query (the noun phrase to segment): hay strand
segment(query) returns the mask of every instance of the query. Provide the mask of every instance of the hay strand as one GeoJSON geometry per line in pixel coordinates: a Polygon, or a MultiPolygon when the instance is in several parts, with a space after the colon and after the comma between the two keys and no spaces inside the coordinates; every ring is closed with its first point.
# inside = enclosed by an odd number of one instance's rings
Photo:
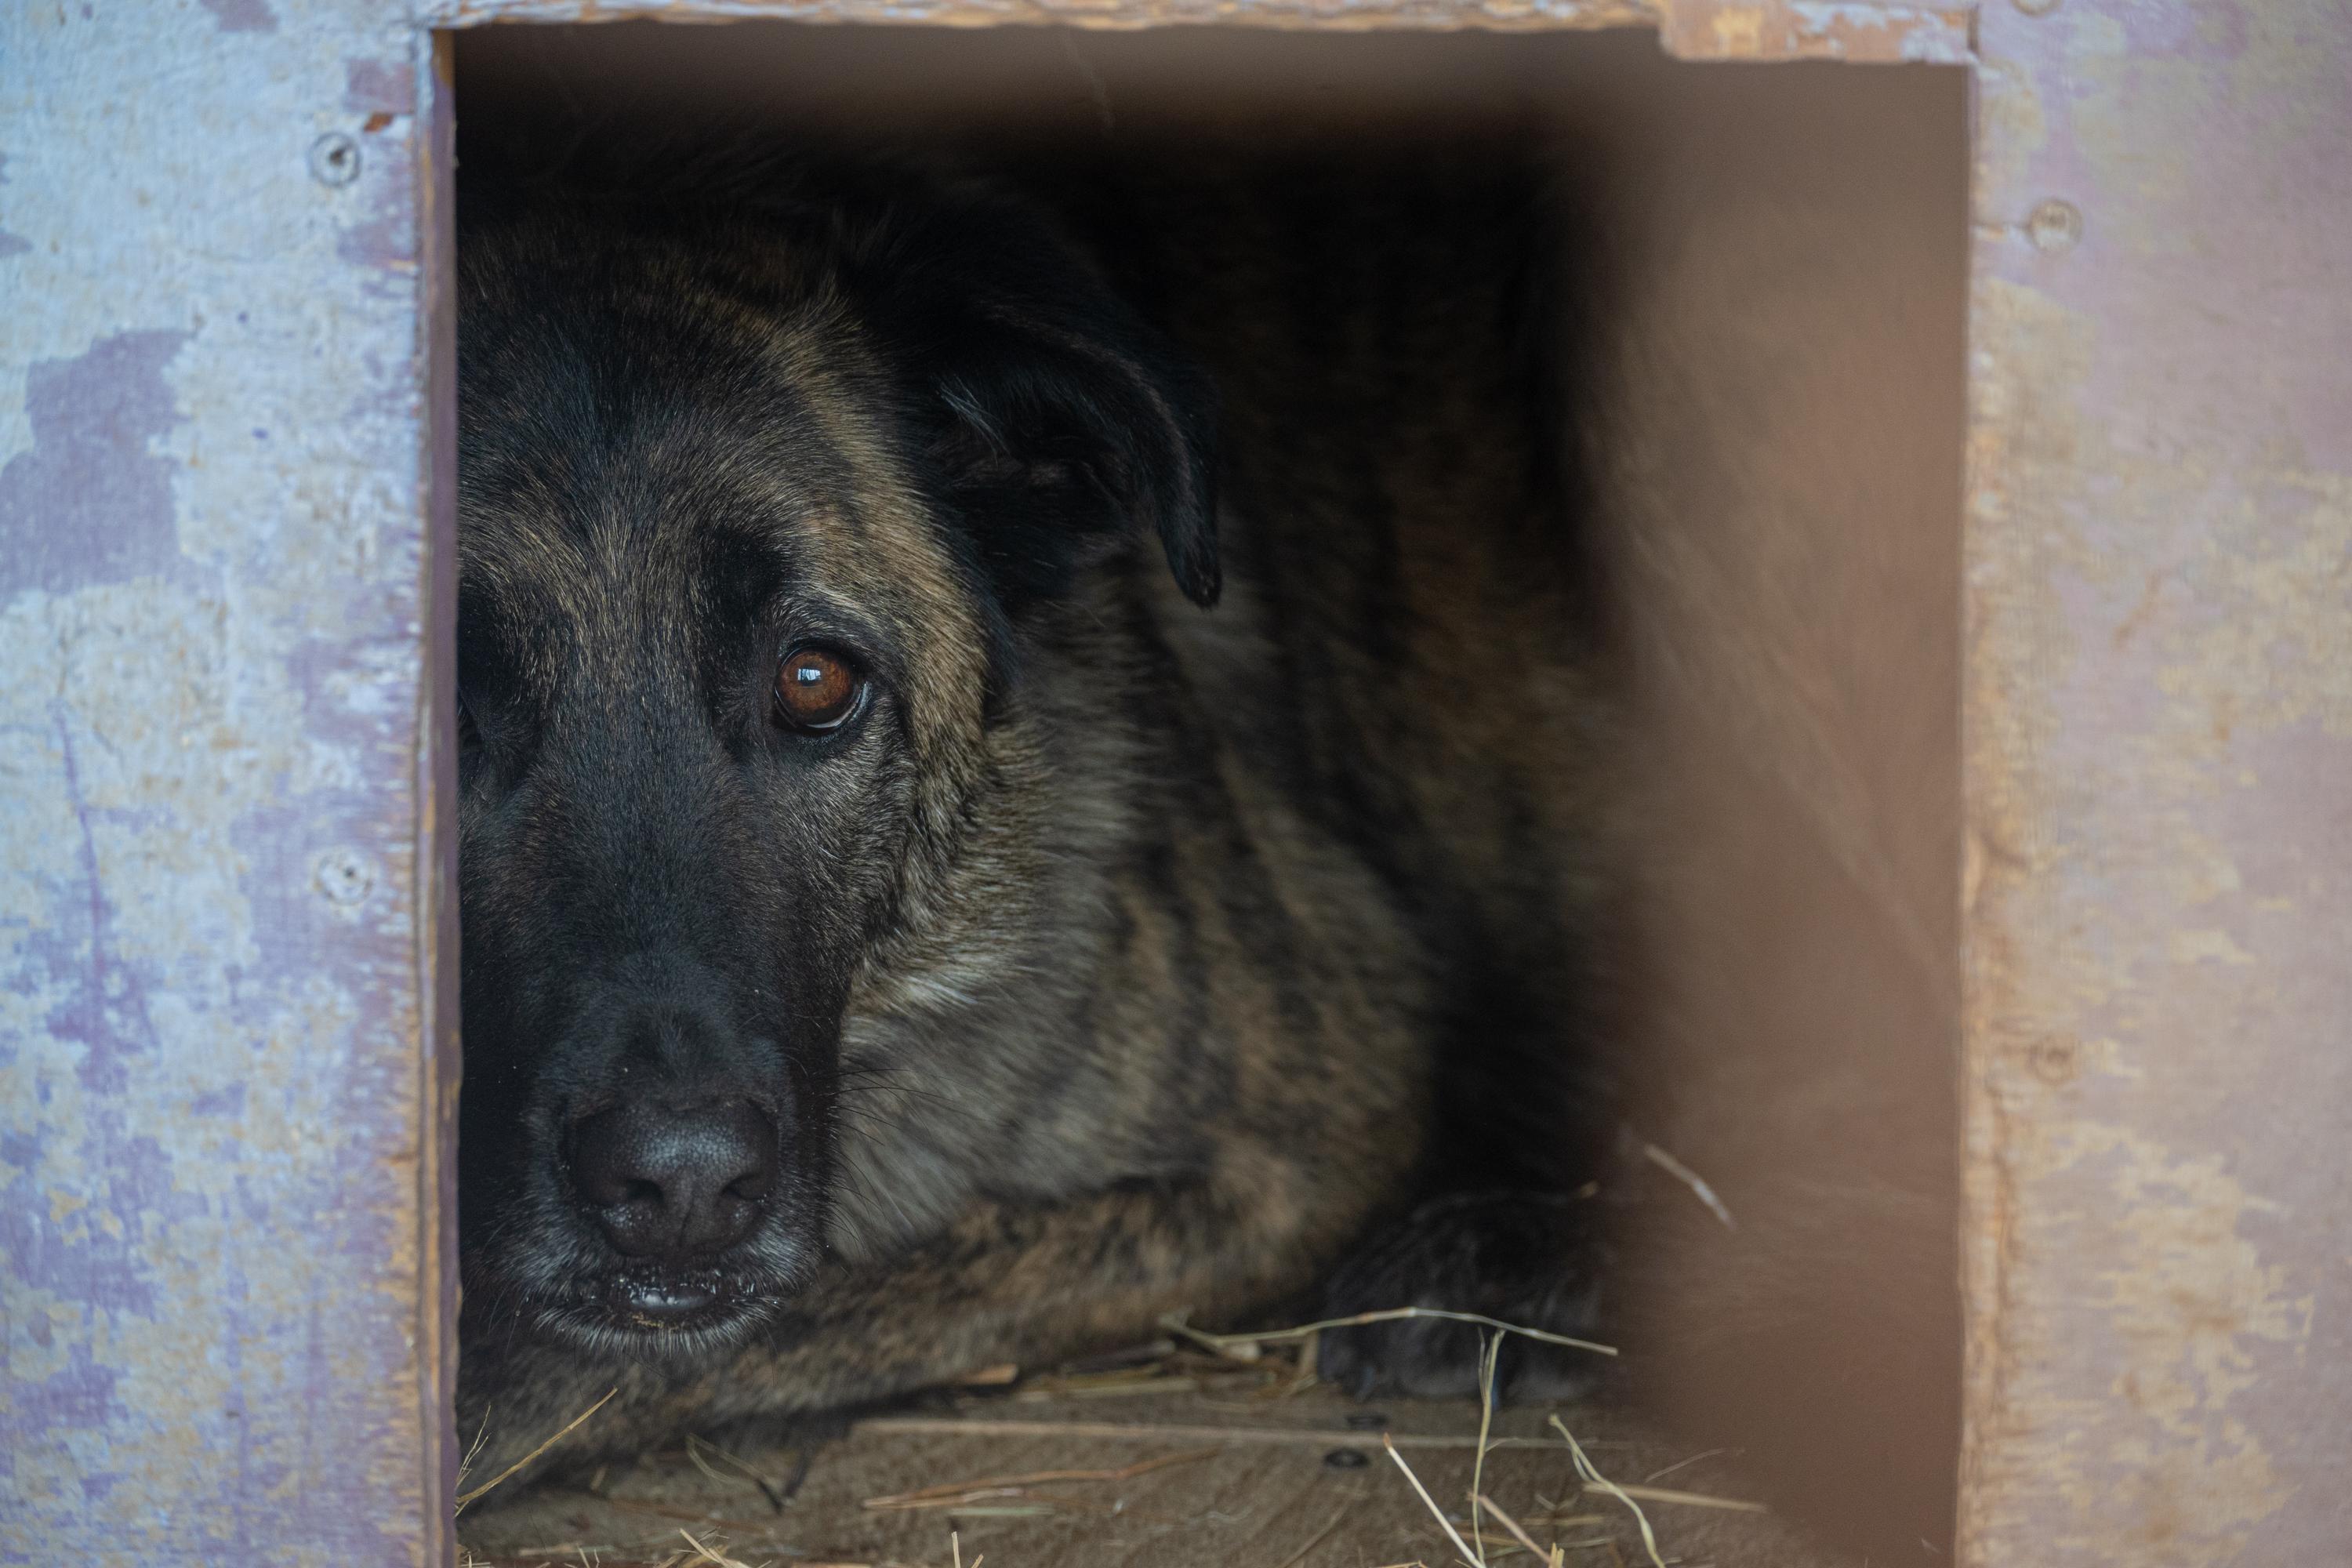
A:
{"type": "Polygon", "coordinates": [[[1705,1179],[1665,1150],[1645,1141],[1642,1145],[1644,1156],[1685,1185],[1727,1229],[1736,1232],[1738,1227],[1729,1209],[1705,1179]]]}
{"type": "Polygon", "coordinates": [[[1588,1485],[1596,1486],[1618,1498],[1634,1515],[1647,1552],[1654,1568],[1666,1568],[1651,1525],[1641,1507],[1623,1489],[1601,1475],[1592,1464],[1573,1435],[1557,1415],[1553,1415],[1549,1421],[1568,1443],[1576,1469],[1588,1485]]]}
{"type": "Polygon", "coordinates": [[[1725,1447],[1716,1447],[1702,1451],[1653,1472],[1643,1478],[1643,1484],[1655,1483],[1666,1476],[1706,1459],[1731,1453],[1731,1449],[1725,1447]]]}
{"type": "Polygon", "coordinates": [[[1360,1499],[1360,1488],[1357,1492],[1349,1496],[1322,1526],[1302,1544],[1278,1564],[1276,1568],[1295,1568],[1338,1529],[1360,1499]]]}
{"type": "Polygon", "coordinates": [[[1729,1511],[1761,1513],[1769,1511],[1768,1506],[1760,1502],[1721,1498],[1705,1494],[1632,1483],[1620,1484],[1609,1488],[1625,1497],[1653,1503],[1696,1507],[1729,1511]]]}
{"type": "Polygon", "coordinates": [[[1213,1447],[1151,1458],[1118,1469],[1052,1470],[935,1485],[912,1491],[866,1499],[860,1506],[870,1510],[886,1511],[944,1507],[988,1497],[1017,1496],[1024,1489],[1039,1485],[1128,1480],[1156,1470],[1208,1458],[1222,1450],[1213,1447]]]}
{"type": "Polygon", "coordinates": [[[750,1568],[750,1565],[712,1549],[681,1527],[679,1533],[694,1550],[696,1555],[688,1561],[697,1563],[706,1563],[717,1568],[750,1568]]]}
{"type": "Polygon", "coordinates": [[[1480,1386],[1481,1406],[1479,1429],[1470,1491],[1470,1522],[1472,1537],[1480,1542],[1479,1568],[1486,1568],[1483,1549],[1483,1537],[1480,1528],[1480,1495],[1483,1489],[1484,1462],[1488,1449],[1494,1403],[1494,1386],[1502,1340],[1501,1332],[1483,1337],[1480,1386]]]}
{"type": "MultiPolygon", "coordinates": [[[[1328,1447],[1335,1442],[1368,1442],[1362,1432],[1323,1428],[1071,1421],[982,1416],[890,1415],[860,1419],[856,1429],[933,1436],[1086,1438],[1139,1442],[1328,1447]]],[[[1445,1434],[1394,1434],[1397,1446],[1403,1449],[1466,1450],[1476,1447],[1475,1437],[1445,1434]]],[[[1496,1437],[1487,1447],[1492,1450],[1550,1447],[1549,1437],[1496,1437]]],[[[1597,1448],[1626,1446],[1622,1443],[1599,1442],[1589,1446],[1597,1448]]]]}
{"type": "Polygon", "coordinates": [[[460,1511],[537,1459],[603,1408],[617,1393],[617,1386],[556,1433],[490,1480],[458,1496],[454,1511],[460,1511]]]}
{"type": "Polygon", "coordinates": [[[1465,1562],[1484,1563],[1484,1557],[1469,1547],[1434,1500],[1386,1433],[1382,1436],[1383,1448],[1406,1479],[1465,1562]]]}
{"type": "Polygon", "coordinates": [[[1183,1311],[1170,1313],[1160,1320],[1163,1329],[1232,1360],[1256,1361],[1263,1342],[1304,1339],[1326,1330],[1362,1326],[1409,1319],[1431,1319],[1465,1322],[1546,1342],[1614,1357],[1619,1352],[1612,1346],[1511,1323],[1480,1314],[1420,1307],[1406,1307],[1371,1311],[1282,1329],[1252,1332],[1215,1333],[1190,1327],[1183,1311]]]}
{"type": "Polygon", "coordinates": [[[1507,1512],[1490,1499],[1485,1497],[1474,1489],[1472,1499],[1474,1505],[1482,1505],[1511,1536],[1540,1562],[1553,1562],[1558,1556],[1558,1548],[1549,1552],[1537,1545],[1527,1531],[1507,1512]]]}
{"type": "Polygon", "coordinates": [[[742,1458],[690,1432],[684,1442],[688,1458],[709,1479],[720,1484],[745,1479],[754,1486],[777,1514],[784,1513],[789,1499],[805,1477],[809,1461],[803,1453],[795,1475],[782,1484],[772,1480],[742,1458]],[[730,1467],[735,1474],[723,1474],[713,1467],[704,1455],[709,1454],[730,1467]]]}

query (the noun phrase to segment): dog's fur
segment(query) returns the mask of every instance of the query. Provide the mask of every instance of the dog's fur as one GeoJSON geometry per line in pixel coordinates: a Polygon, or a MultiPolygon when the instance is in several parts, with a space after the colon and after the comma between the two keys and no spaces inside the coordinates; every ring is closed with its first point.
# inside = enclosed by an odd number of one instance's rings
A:
{"type": "Polygon", "coordinates": [[[668,1421],[835,1406],[1143,1329],[1171,1307],[1220,1319],[1306,1291],[1444,1155],[1440,1104],[1482,1121],[1471,1180],[1559,1191],[1585,1158],[1555,1070],[1591,1018],[1599,710],[1580,672],[1574,552],[1546,455],[1545,321],[1528,267],[1542,214],[1526,168],[1505,163],[1394,230],[1306,152],[1249,187],[1159,188],[1096,220],[1158,241],[1179,212],[1187,243],[1136,247],[1127,289],[1164,307],[1149,325],[1054,224],[1000,191],[885,164],[793,161],[667,194],[546,199],[467,228],[462,311],[462,686],[472,721],[464,827],[468,1384],[517,1437],[618,1375],[643,1418],[599,1421],[608,1445],[668,1421]],[[576,1317],[566,1281],[600,1262],[555,1173],[557,1107],[610,1091],[606,1016],[641,995],[735,1018],[740,1060],[692,1067],[787,1079],[791,1188],[743,1265],[765,1313],[758,1331],[664,1350],[576,1317]],[[767,662],[807,626],[852,645],[875,672],[876,700],[853,734],[813,745],[764,724],[767,662]]]}
{"type": "MultiPolygon", "coordinates": [[[[1444,1304],[1577,1333],[1606,1320],[1602,1205],[1574,1194],[1605,1163],[1612,860],[1610,718],[1593,673],[1596,613],[1564,450],[1551,215],[1538,169],[1500,144],[1357,159],[1302,146],[1222,167],[1192,153],[1008,186],[868,158],[766,159],[467,198],[461,251],[461,688],[470,720],[463,793],[465,1432],[490,1414],[491,1472],[615,1386],[620,1396],[560,1452],[582,1467],[698,1429],[804,1419],[904,1394],[974,1369],[1140,1338],[1173,1308],[1210,1323],[1269,1312],[1444,1304]],[[695,1329],[650,1334],[599,1308],[609,1258],[562,1175],[566,1120],[635,1091],[631,1074],[762,1087],[786,1163],[755,1234],[725,1266],[730,1311],[695,1329]],[[852,650],[873,678],[869,705],[836,737],[783,734],[764,707],[779,653],[812,635],[852,650]]],[[[1478,1342],[1461,1327],[1416,1323],[1326,1337],[1323,1370],[1359,1391],[1469,1392],[1478,1342]]],[[[1600,1363],[1514,1342],[1506,1388],[1558,1394],[1600,1363]]]]}

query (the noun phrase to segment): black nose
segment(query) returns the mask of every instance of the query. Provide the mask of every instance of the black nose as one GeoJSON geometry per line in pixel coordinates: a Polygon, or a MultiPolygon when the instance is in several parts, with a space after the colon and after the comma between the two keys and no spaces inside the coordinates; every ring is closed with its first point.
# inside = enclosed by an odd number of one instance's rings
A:
{"type": "Polygon", "coordinates": [[[753,1105],[739,1100],[677,1110],[639,1101],[589,1116],[573,1128],[571,1162],[574,1184],[617,1251],[629,1258],[656,1258],[677,1267],[706,1259],[745,1239],[759,1220],[761,1205],[774,1185],[778,1166],[778,1137],[775,1124],[753,1105]]]}

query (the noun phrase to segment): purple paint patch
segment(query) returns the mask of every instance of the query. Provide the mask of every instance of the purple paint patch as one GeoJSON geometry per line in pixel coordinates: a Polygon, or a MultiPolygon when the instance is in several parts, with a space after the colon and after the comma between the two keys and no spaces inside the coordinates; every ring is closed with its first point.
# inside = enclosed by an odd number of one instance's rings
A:
{"type": "Polygon", "coordinates": [[[36,445],[0,468],[0,599],[33,587],[56,592],[166,571],[178,558],[169,459],[149,454],[146,444],[180,420],[162,373],[191,333],[146,330],[103,338],[78,359],[34,363],[26,377],[26,407],[36,445]]]}
{"type": "Polygon", "coordinates": [[[405,62],[392,63],[373,59],[347,59],[346,64],[346,91],[343,107],[356,113],[413,114],[415,105],[415,79],[413,67],[405,62]]]}
{"type": "MultiPolygon", "coordinates": [[[[47,1437],[52,1429],[101,1430],[122,1412],[116,1395],[117,1371],[96,1361],[87,1342],[69,1345],[65,1367],[38,1381],[11,1378],[7,1385],[7,1399],[0,1402],[0,1478],[15,1479],[16,1455],[32,1451],[32,1445],[47,1437]]],[[[10,1549],[24,1537],[0,1534],[0,1563],[33,1563],[35,1557],[10,1549]]]]}
{"type": "Polygon", "coordinates": [[[404,297],[411,291],[417,266],[418,229],[413,190],[404,183],[382,184],[366,210],[366,219],[345,227],[338,237],[337,252],[344,261],[385,275],[371,280],[371,291],[382,296],[391,293],[404,297]]]}
{"type": "Polygon", "coordinates": [[[129,1137],[117,1097],[129,1081],[125,1057],[152,1051],[157,1037],[146,1005],[146,981],[114,954],[113,908],[103,885],[71,733],[61,704],[56,717],[67,793],[78,826],[79,886],[59,890],[51,900],[54,931],[37,933],[19,947],[28,964],[11,982],[22,994],[61,987],[67,994],[45,1021],[53,1038],[78,1041],[84,1048],[76,1074],[90,1096],[84,1148],[102,1153],[96,1184],[78,1194],[119,1223],[97,1226],[54,1211],[36,1175],[45,1163],[41,1133],[19,1133],[0,1141],[0,1160],[16,1171],[0,1194],[0,1258],[54,1296],[116,1312],[152,1315],[154,1298],[137,1255],[150,1221],[169,1221],[204,1212],[205,1199],[175,1189],[170,1159],[153,1137],[129,1137]]]}
{"type": "Polygon", "coordinates": [[[112,1368],[96,1363],[88,1345],[77,1342],[68,1348],[67,1366],[38,1383],[18,1383],[12,1391],[23,1410],[36,1417],[26,1428],[36,1432],[47,1425],[94,1427],[102,1425],[113,1407],[118,1374],[112,1368]]]}
{"type": "Polygon", "coordinates": [[[414,264],[413,233],[399,216],[381,217],[345,229],[338,238],[337,252],[341,258],[358,267],[398,272],[404,276],[414,264]]]}
{"type": "MultiPolygon", "coordinates": [[[[29,242],[16,236],[0,230],[0,260],[29,251],[32,247],[29,242]]],[[[7,160],[5,153],[0,153],[0,186],[6,184],[5,171],[7,160]]]]}
{"type": "MultiPolygon", "coordinates": [[[[153,1048],[155,1035],[147,1006],[144,979],[116,958],[111,950],[114,908],[105,889],[70,729],[61,703],[55,715],[68,795],[76,819],[83,887],[76,895],[57,900],[58,912],[87,916],[88,946],[62,941],[48,954],[52,977],[73,979],[72,994],[47,1017],[47,1026],[54,1038],[78,1040],[86,1049],[77,1074],[85,1088],[99,1093],[119,1092],[127,1081],[123,1054],[153,1048]]],[[[70,931],[70,916],[59,925],[70,931]]],[[[47,941],[27,945],[48,948],[47,941]]]]}
{"type": "Polygon", "coordinates": [[[240,1081],[196,1096],[189,1104],[192,1114],[241,1118],[245,1111],[247,1098],[247,1085],[240,1081]]]}
{"type": "Polygon", "coordinates": [[[221,31],[267,33],[278,30],[278,19],[265,0],[201,0],[206,9],[213,14],[221,31]]]}
{"type": "MultiPolygon", "coordinates": [[[[203,1210],[205,1199],[173,1191],[172,1163],[152,1139],[121,1137],[121,1114],[111,1110],[83,1142],[83,1152],[96,1154],[111,1167],[75,1195],[89,1200],[89,1209],[52,1219],[50,1194],[37,1178],[37,1165],[13,1177],[1,1192],[7,1203],[0,1217],[0,1237],[13,1274],[57,1301],[69,1301],[119,1319],[156,1317],[159,1298],[141,1252],[152,1226],[188,1216],[188,1209],[203,1210]],[[94,1221],[97,1215],[110,1215],[117,1225],[94,1221]]],[[[34,1140],[35,1159],[49,1158],[41,1140],[34,1140]]]]}

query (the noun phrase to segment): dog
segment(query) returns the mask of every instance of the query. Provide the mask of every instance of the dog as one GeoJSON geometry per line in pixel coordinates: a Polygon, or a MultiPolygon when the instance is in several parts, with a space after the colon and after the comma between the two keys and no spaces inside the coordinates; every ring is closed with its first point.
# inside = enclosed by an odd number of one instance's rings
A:
{"type": "MultiPolygon", "coordinates": [[[[1419,1305],[1479,1312],[1570,1337],[1612,1331],[1618,1071],[1608,1058],[1623,851],[1597,584],[1560,436],[1573,414],[1560,353],[1577,328],[1549,258],[1574,239],[1540,164],[1498,142],[1392,147],[1378,166],[1311,140],[1224,162],[1189,153],[973,175],[919,157],[719,151],[468,191],[461,214],[459,526],[464,1088],[460,1142],[463,1428],[494,1415],[478,1467],[498,1471],[612,1388],[618,1394],[546,1464],[583,1468],[696,1431],[806,1426],[1006,1362],[1033,1364],[1147,1336],[1173,1310],[1208,1325],[1419,1305]]],[[[1475,1393],[1482,1342],[1462,1323],[1412,1319],[1325,1334],[1319,1370],[1358,1394],[1475,1393]]],[[[1510,1337],[1496,1373],[1503,1397],[1557,1398],[1591,1389],[1608,1363],[1586,1352],[1510,1337]]]]}

